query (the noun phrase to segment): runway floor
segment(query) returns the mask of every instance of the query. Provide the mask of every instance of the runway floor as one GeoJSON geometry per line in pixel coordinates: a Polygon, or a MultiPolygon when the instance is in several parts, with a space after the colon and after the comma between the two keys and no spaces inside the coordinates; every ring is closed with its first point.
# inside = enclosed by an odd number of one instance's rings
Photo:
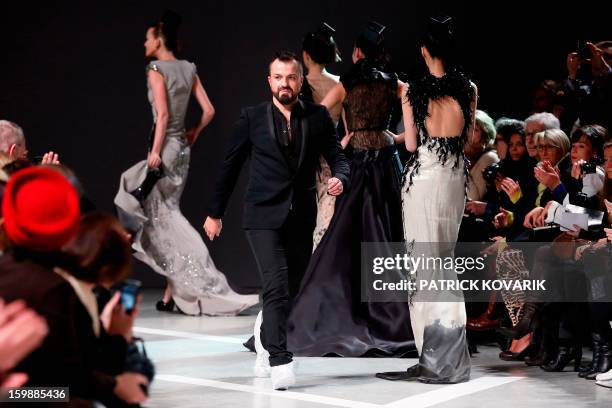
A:
{"type": "Polygon", "coordinates": [[[153,307],[161,292],[146,291],[134,333],[145,339],[148,353],[156,363],[157,374],[146,407],[318,408],[329,407],[363,408],[484,407],[591,407],[612,406],[612,390],[597,386],[591,381],[580,379],[568,367],[563,373],[547,373],[537,367],[527,367],[521,362],[505,362],[498,359],[499,350],[495,345],[478,347],[480,352],[473,357],[472,380],[468,383],[441,386],[409,382],[390,382],[375,378],[374,373],[381,371],[401,370],[415,363],[416,359],[364,358],[297,358],[298,366],[297,385],[288,391],[272,391],[269,379],[254,378],[251,371],[256,356],[241,345],[250,335],[257,311],[254,307],[244,315],[235,317],[195,317],[157,312],[153,307]]]}

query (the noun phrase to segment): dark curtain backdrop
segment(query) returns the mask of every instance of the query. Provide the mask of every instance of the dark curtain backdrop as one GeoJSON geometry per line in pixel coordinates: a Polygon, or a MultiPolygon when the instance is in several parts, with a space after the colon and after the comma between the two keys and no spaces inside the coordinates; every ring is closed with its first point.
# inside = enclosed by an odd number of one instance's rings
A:
{"type": "MultiPolygon", "coordinates": [[[[480,107],[496,117],[502,115],[524,118],[530,105],[529,92],[533,85],[546,78],[565,77],[565,57],[577,39],[612,39],[609,20],[598,2],[550,3],[489,2],[486,6],[474,2],[352,1],[317,0],[303,1],[142,1],[50,1],[43,3],[16,1],[3,2],[0,6],[0,36],[2,47],[0,58],[0,118],[17,122],[24,128],[30,150],[34,156],[51,149],[60,153],[63,162],[76,170],[86,187],[87,193],[101,209],[111,211],[120,173],[145,155],[147,135],[151,125],[151,113],[146,97],[143,45],[146,26],[170,6],[184,17],[182,32],[184,47],[181,57],[196,62],[200,76],[217,112],[212,124],[204,131],[193,151],[189,181],[183,197],[182,208],[188,219],[201,231],[205,208],[232,124],[237,118],[241,107],[258,103],[270,97],[266,79],[268,61],[276,49],[300,50],[302,36],[325,20],[337,29],[337,41],[345,61],[328,67],[330,71],[339,74],[349,66],[353,41],[362,26],[372,18],[388,26],[386,33],[394,67],[412,77],[420,76],[424,69],[418,49],[418,38],[427,16],[436,12],[454,15],[461,61],[479,87],[481,95],[480,107]]],[[[230,202],[221,239],[207,244],[217,265],[237,289],[252,290],[260,286],[255,264],[240,226],[242,199],[246,178],[245,170],[230,202]]],[[[161,285],[163,280],[139,264],[135,273],[149,285],[161,285]]],[[[187,124],[196,121],[199,110],[191,106],[187,124]]]]}

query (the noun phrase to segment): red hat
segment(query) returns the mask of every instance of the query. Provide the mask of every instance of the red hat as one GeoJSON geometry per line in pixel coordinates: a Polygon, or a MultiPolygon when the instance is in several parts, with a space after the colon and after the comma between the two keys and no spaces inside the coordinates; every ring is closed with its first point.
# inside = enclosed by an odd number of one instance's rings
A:
{"type": "Polygon", "coordinates": [[[79,198],[76,191],[63,175],[54,169],[39,167],[30,167],[12,175],[6,187],[2,202],[3,224],[6,234],[11,242],[16,245],[40,252],[51,252],[59,249],[76,234],[80,218],[79,198]]]}

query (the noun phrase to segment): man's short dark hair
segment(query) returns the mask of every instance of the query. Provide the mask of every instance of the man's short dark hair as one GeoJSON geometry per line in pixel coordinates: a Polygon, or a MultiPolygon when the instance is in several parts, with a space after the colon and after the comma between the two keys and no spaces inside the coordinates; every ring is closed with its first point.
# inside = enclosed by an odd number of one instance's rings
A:
{"type": "Polygon", "coordinates": [[[270,62],[269,67],[274,61],[278,60],[282,62],[293,62],[293,61],[297,63],[299,72],[303,77],[303,67],[301,61],[300,61],[295,53],[288,51],[279,51],[274,54],[274,55],[271,61],[270,62]]]}

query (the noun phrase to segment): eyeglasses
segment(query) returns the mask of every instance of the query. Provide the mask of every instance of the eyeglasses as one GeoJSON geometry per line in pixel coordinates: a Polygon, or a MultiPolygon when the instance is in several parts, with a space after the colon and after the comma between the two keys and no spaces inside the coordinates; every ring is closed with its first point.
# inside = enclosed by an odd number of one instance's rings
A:
{"type": "Polygon", "coordinates": [[[537,149],[538,152],[547,151],[554,149],[559,149],[559,147],[558,146],[550,145],[537,145],[536,149],[537,149]]]}

